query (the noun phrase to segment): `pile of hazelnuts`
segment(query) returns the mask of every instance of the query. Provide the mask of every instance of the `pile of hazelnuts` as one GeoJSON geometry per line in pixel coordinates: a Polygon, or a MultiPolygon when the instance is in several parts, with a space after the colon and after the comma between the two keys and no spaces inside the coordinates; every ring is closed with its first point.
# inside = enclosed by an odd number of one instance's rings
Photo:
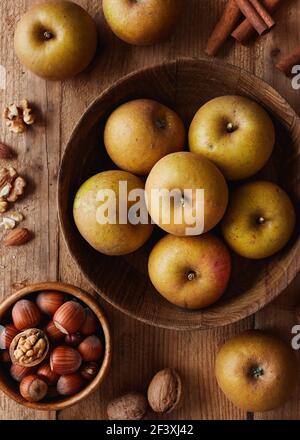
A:
{"type": "Polygon", "coordinates": [[[29,299],[21,299],[15,303],[7,321],[0,329],[0,355],[1,363],[6,365],[8,371],[13,380],[19,383],[19,391],[23,398],[30,402],[36,402],[74,395],[82,389],[98,375],[104,351],[103,336],[99,321],[93,312],[76,298],[68,296],[61,292],[51,291],[44,291],[29,299]]]}

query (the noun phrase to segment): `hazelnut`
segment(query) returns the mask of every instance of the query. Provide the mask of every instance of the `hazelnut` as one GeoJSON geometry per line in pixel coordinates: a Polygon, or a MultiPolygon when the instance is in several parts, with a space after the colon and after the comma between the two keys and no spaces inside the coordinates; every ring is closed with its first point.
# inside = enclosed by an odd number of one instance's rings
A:
{"type": "Polygon", "coordinates": [[[158,372],[154,377],[151,382],[148,389],[148,400],[151,407],[155,412],[160,413],[168,413],[174,410],[178,404],[180,400],[182,392],[182,386],[180,377],[177,372],[173,369],[168,368],[158,372]]]}
{"type": "Polygon", "coordinates": [[[68,335],[65,336],[65,343],[70,346],[75,347],[76,347],[82,342],[83,338],[81,334],[77,332],[76,334],[72,334],[68,335]]]}
{"type": "Polygon", "coordinates": [[[64,396],[68,396],[73,395],[80,391],[83,387],[84,385],[84,381],[82,377],[81,377],[79,373],[74,373],[72,374],[66,375],[62,375],[59,379],[57,385],[57,390],[60,395],[64,396]]]}
{"type": "Polygon", "coordinates": [[[89,336],[82,341],[78,347],[78,350],[81,355],[83,360],[87,362],[94,361],[96,361],[100,359],[103,353],[103,345],[101,341],[97,336],[93,335],[89,336]]]}
{"type": "Polygon", "coordinates": [[[30,402],[37,402],[42,400],[46,396],[48,391],[48,387],[47,383],[36,375],[29,375],[22,380],[20,384],[20,393],[24,399],[30,402]]]}
{"type": "Polygon", "coordinates": [[[59,346],[52,351],[50,358],[50,366],[52,371],[59,375],[67,375],[71,374],[75,372],[80,368],[82,361],[81,355],[73,348],[65,346],[59,346]]]}
{"type": "Polygon", "coordinates": [[[63,293],[59,292],[45,291],[47,292],[41,292],[37,297],[36,302],[40,310],[47,315],[53,316],[55,313],[59,308],[65,301],[65,296],[63,293]]]}
{"type": "Polygon", "coordinates": [[[12,341],[17,334],[19,333],[15,326],[11,324],[9,324],[7,325],[1,329],[0,334],[0,349],[9,349],[10,346],[12,341]]]}
{"type": "Polygon", "coordinates": [[[10,374],[13,379],[18,382],[20,382],[24,379],[23,378],[34,372],[34,368],[23,367],[15,364],[12,364],[10,370],[10,374]]]}
{"type": "Polygon", "coordinates": [[[97,363],[93,362],[89,362],[82,365],[79,372],[84,379],[90,381],[94,379],[97,375],[99,370],[99,367],[97,363]]]}
{"type": "Polygon", "coordinates": [[[93,312],[88,308],[86,308],[85,311],[85,320],[83,324],[80,328],[80,333],[81,333],[86,336],[89,336],[96,333],[98,325],[98,321],[97,318],[93,312]]]}
{"type": "Polygon", "coordinates": [[[56,384],[59,378],[59,374],[58,376],[54,371],[52,371],[49,363],[47,362],[45,362],[39,367],[36,374],[44,380],[48,385],[48,386],[56,384]]]}
{"type": "Polygon", "coordinates": [[[129,393],[125,395],[115,399],[111,402],[109,404],[107,408],[108,420],[139,420],[143,419],[146,414],[148,406],[147,401],[144,395],[139,393],[129,393]]]}
{"type": "Polygon", "coordinates": [[[36,304],[29,300],[24,299],[17,301],[12,310],[12,316],[13,322],[16,328],[21,331],[31,328],[37,327],[40,322],[42,318],[41,313],[36,304]]]}
{"type": "Polygon", "coordinates": [[[67,334],[71,334],[76,333],[83,324],[85,319],[85,314],[84,309],[78,302],[72,301],[68,301],[61,306],[56,312],[53,319],[55,325],[62,333],[67,334]]]}
{"type": "Polygon", "coordinates": [[[45,332],[49,338],[52,342],[57,342],[62,341],[65,337],[65,335],[55,326],[53,321],[50,321],[44,329],[45,332]]]}
{"type": "Polygon", "coordinates": [[[10,356],[13,363],[25,367],[31,367],[35,366],[39,364],[44,360],[47,355],[49,348],[49,342],[47,337],[43,331],[39,329],[30,329],[18,334],[13,340],[10,347],[10,356]]]}

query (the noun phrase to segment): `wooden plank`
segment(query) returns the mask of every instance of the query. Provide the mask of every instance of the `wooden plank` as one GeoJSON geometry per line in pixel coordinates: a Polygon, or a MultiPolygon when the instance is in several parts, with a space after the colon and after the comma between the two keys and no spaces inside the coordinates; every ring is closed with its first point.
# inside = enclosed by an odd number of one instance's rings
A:
{"type": "MultiPolygon", "coordinates": [[[[292,88],[291,80],[274,68],[275,61],[279,57],[290,52],[300,40],[300,31],[299,27],[300,13],[300,2],[296,0],[287,2],[286,7],[281,9],[277,26],[274,31],[265,36],[264,44],[259,47],[259,61],[256,66],[256,74],[262,76],[277,90],[281,93],[299,114],[300,112],[299,92],[292,88]]],[[[295,306],[299,305],[300,299],[299,293],[300,287],[300,276],[298,276],[282,294],[278,299],[256,315],[255,322],[255,326],[259,328],[266,328],[274,331],[289,343],[292,337],[291,332],[292,327],[297,324],[295,313],[295,306]]],[[[296,419],[299,420],[300,416],[300,385],[298,385],[291,400],[285,405],[273,411],[261,414],[255,414],[255,419],[280,420],[296,419]]],[[[299,353],[297,353],[299,359],[299,353]]]]}
{"type": "MultiPolygon", "coordinates": [[[[27,247],[15,249],[4,249],[1,244],[0,261],[2,280],[0,287],[0,294],[1,298],[8,296],[12,290],[20,285],[43,280],[56,279],[58,267],[58,244],[56,238],[57,223],[55,205],[55,184],[59,160],[59,115],[54,111],[51,120],[51,124],[47,125],[44,116],[50,108],[56,106],[60,96],[60,84],[49,85],[44,81],[23,70],[16,58],[13,49],[13,37],[15,25],[18,19],[32,2],[17,1],[13,2],[5,1],[0,4],[1,29],[0,42],[0,64],[6,68],[7,82],[5,91],[0,90],[0,103],[1,109],[11,102],[17,102],[24,98],[33,102],[40,116],[37,124],[25,134],[17,135],[9,133],[2,122],[0,134],[1,140],[12,146],[19,155],[13,163],[17,170],[26,177],[28,184],[27,195],[15,206],[27,216],[24,225],[34,232],[35,238],[27,247]]],[[[1,394],[0,399],[0,419],[55,419],[55,413],[46,413],[27,410],[11,401],[1,394]]],[[[48,113],[48,119],[52,113],[48,113]]]]}
{"type": "MultiPolygon", "coordinates": [[[[45,117],[27,136],[12,136],[1,126],[1,139],[15,146],[19,154],[16,166],[32,180],[30,193],[19,205],[26,215],[26,225],[36,233],[35,239],[25,250],[0,252],[0,265],[2,277],[0,292],[2,298],[8,295],[15,283],[60,279],[83,287],[91,291],[69,256],[58,230],[55,205],[55,182],[59,163],[60,149],[66,142],[75,124],[90,102],[107,86],[123,75],[142,67],[180,56],[202,56],[208,34],[224,4],[224,0],[189,0],[186,15],[176,34],[170,41],[150,48],[135,48],[122,43],[113,36],[104,23],[98,0],[75,0],[96,17],[103,43],[94,68],[74,79],[63,83],[47,83],[22,70],[13,53],[13,32],[16,21],[26,8],[38,0],[12,1],[0,1],[1,32],[0,41],[0,63],[5,66],[8,74],[6,91],[0,91],[0,105],[25,97],[35,102],[45,117]]],[[[105,419],[107,401],[121,393],[134,389],[145,390],[151,377],[157,370],[166,366],[174,366],[180,370],[185,380],[185,398],[181,407],[168,417],[186,419],[245,419],[247,414],[236,409],[227,401],[218,388],[213,375],[214,358],[218,348],[226,339],[252,325],[253,317],[235,325],[209,332],[176,333],[146,326],[119,313],[100,300],[107,313],[112,326],[115,350],[111,372],[100,390],[83,403],[62,412],[57,416],[61,419],[105,419]]],[[[271,56],[279,46],[283,50],[291,49],[299,34],[298,28],[300,8],[300,0],[293,0],[280,16],[280,24],[271,33],[247,49],[229,42],[220,53],[220,58],[254,72],[274,85],[298,110],[297,93],[291,89],[290,82],[273,70],[271,56]]],[[[277,328],[283,336],[288,337],[294,318],[292,307],[296,300],[298,282],[293,283],[281,299],[258,314],[255,326],[277,328]]],[[[0,400],[0,419],[28,419],[55,418],[55,414],[34,412],[18,406],[1,395],[0,400]]],[[[298,390],[292,402],[276,412],[254,416],[258,418],[299,418],[300,395],[298,390]]]]}

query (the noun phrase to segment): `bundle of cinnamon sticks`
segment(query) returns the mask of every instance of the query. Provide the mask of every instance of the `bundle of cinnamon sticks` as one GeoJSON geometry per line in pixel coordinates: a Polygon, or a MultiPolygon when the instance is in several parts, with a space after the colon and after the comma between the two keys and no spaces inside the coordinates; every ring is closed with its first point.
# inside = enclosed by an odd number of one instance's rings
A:
{"type": "MultiPolygon", "coordinates": [[[[245,44],[256,34],[263,35],[275,26],[275,22],[272,15],[284,0],[228,0],[222,15],[215,27],[208,41],[205,51],[208,56],[215,56],[219,50],[223,45],[230,35],[240,43],[245,44]]],[[[291,72],[293,65],[300,64],[300,45],[290,54],[284,57],[275,65],[288,76],[291,72]]]]}

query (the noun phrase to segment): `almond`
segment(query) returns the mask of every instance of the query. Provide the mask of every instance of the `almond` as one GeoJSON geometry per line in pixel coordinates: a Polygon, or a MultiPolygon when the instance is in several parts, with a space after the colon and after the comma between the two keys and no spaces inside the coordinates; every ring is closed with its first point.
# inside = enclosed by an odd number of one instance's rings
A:
{"type": "Polygon", "coordinates": [[[0,159],[8,159],[12,158],[13,154],[11,148],[4,144],[0,142],[0,159]]]}
{"type": "Polygon", "coordinates": [[[17,228],[8,233],[3,241],[5,246],[19,246],[23,245],[29,241],[31,237],[31,234],[29,230],[25,228],[17,228]]]}

